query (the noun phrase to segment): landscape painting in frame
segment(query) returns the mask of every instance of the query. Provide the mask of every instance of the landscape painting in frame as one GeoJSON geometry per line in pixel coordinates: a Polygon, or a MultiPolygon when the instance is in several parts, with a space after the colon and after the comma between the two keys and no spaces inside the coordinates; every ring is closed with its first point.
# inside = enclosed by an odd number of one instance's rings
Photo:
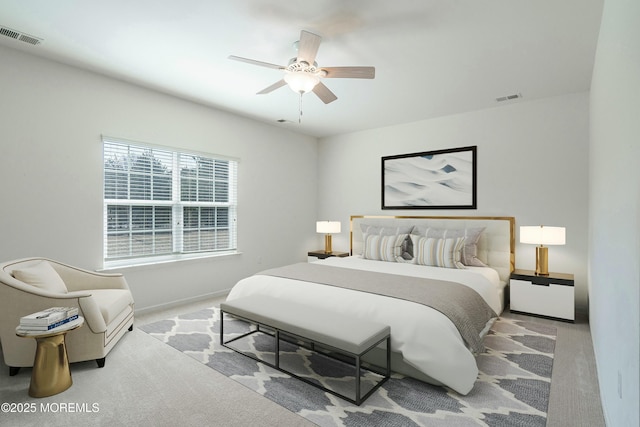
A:
{"type": "Polygon", "coordinates": [[[382,157],[382,209],[476,209],[476,146],[457,148],[382,157]]]}

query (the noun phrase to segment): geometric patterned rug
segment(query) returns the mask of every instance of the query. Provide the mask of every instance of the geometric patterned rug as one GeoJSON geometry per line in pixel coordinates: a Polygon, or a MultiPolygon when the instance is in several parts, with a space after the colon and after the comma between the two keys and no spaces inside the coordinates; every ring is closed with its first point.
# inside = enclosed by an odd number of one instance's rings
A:
{"type": "MultiPolygon", "coordinates": [[[[556,335],[556,328],[527,321],[499,318],[484,339],[486,352],[476,356],[480,373],[472,391],[465,397],[446,387],[431,385],[396,373],[361,405],[357,406],[220,345],[219,334],[219,309],[214,307],[141,326],[141,330],[275,402],[285,408],[320,426],[447,426],[545,426],[556,335]]],[[[339,366],[339,362],[303,348],[282,343],[280,361],[285,360],[296,374],[316,380],[331,388],[350,387],[353,383],[353,366],[339,366]]],[[[254,334],[244,339],[236,341],[234,345],[264,360],[273,360],[273,338],[262,334],[254,334]]],[[[225,317],[225,338],[244,333],[250,328],[245,322],[225,317]]]]}

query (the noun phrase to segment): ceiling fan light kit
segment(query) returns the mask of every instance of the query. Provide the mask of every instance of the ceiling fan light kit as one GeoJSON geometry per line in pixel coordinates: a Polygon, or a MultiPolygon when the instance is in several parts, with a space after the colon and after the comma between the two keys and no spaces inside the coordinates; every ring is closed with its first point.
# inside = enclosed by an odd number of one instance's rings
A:
{"type": "MultiPolygon", "coordinates": [[[[332,67],[320,68],[315,61],[316,55],[322,38],[315,34],[302,30],[300,35],[300,39],[297,43],[298,49],[298,54],[296,58],[291,59],[287,67],[246,58],[234,56],[229,56],[230,59],[248,63],[254,65],[281,70],[285,73],[282,79],[257,93],[258,94],[266,94],[286,85],[301,96],[305,93],[312,91],[326,104],[334,101],[338,98],[330,89],[321,82],[321,78],[354,78],[373,79],[375,75],[375,67],[332,67]]],[[[300,107],[300,117],[302,112],[300,107]]]]}
{"type": "Polygon", "coordinates": [[[294,92],[303,94],[312,91],[315,86],[320,82],[320,78],[317,74],[305,71],[287,71],[284,77],[285,81],[294,92]]]}

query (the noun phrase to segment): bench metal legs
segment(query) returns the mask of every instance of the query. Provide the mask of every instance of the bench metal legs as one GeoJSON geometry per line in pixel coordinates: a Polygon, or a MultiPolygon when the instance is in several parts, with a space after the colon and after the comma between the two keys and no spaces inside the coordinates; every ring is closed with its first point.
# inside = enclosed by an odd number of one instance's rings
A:
{"type": "MultiPolygon", "coordinates": [[[[257,326],[257,329],[255,329],[225,341],[224,336],[224,311],[220,310],[220,344],[225,347],[280,371],[350,402],[359,405],[363,402],[381,386],[385,382],[390,378],[390,366],[391,362],[390,339],[389,335],[371,346],[360,354],[356,354],[340,349],[310,340],[307,338],[298,336],[289,332],[239,316],[232,314],[231,315],[237,318],[248,322],[257,326]],[[321,347],[327,350],[352,357],[355,361],[355,398],[351,398],[309,380],[283,368],[280,365],[280,348],[281,332],[288,336],[294,337],[311,344],[311,350],[316,351],[315,346],[321,347]],[[260,329],[261,325],[274,331],[273,335],[275,340],[275,363],[270,363],[246,352],[236,349],[228,344],[253,334],[261,332],[267,334],[267,332],[260,329]],[[372,367],[363,368],[361,357],[382,343],[384,340],[386,343],[386,366],[382,373],[372,367]],[[375,386],[371,389],[363,396],[361,394],[361,384],[362,370],[367,370],[382,376],[375,386]]],[[[325,353],[323,354],[328,357],[333,357],[325,353]]]]}

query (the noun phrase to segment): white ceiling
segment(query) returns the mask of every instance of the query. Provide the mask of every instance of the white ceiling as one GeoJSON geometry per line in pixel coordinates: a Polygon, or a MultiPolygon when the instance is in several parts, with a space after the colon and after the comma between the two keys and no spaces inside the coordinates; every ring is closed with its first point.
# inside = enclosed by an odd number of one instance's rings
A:
{"type": "Polygon", "coordinates": [[[1,0],[0,25],[43,39],[35,46],[0,35],[2,45],[91,70],[299,132],[320,137],[498,106],[496,98],[521,92],[523,98],[503,103],[518,102],[589,90],[603,0],[188,0],[113,0],[93,1],[71,0],[1,0]],[[376,79],[327,79],[323,81],[339,98],[326,106],[313,94],[304,94],[302,123],[298,123],[298,96],[286,86],[264,96],[255,93],[280,79],[282,72],[226,59],[230,54],[283,65],[297,55],[293,45],[303,29],[324,37],[316,59],[320,66],[376,66],[376,79]]]}

